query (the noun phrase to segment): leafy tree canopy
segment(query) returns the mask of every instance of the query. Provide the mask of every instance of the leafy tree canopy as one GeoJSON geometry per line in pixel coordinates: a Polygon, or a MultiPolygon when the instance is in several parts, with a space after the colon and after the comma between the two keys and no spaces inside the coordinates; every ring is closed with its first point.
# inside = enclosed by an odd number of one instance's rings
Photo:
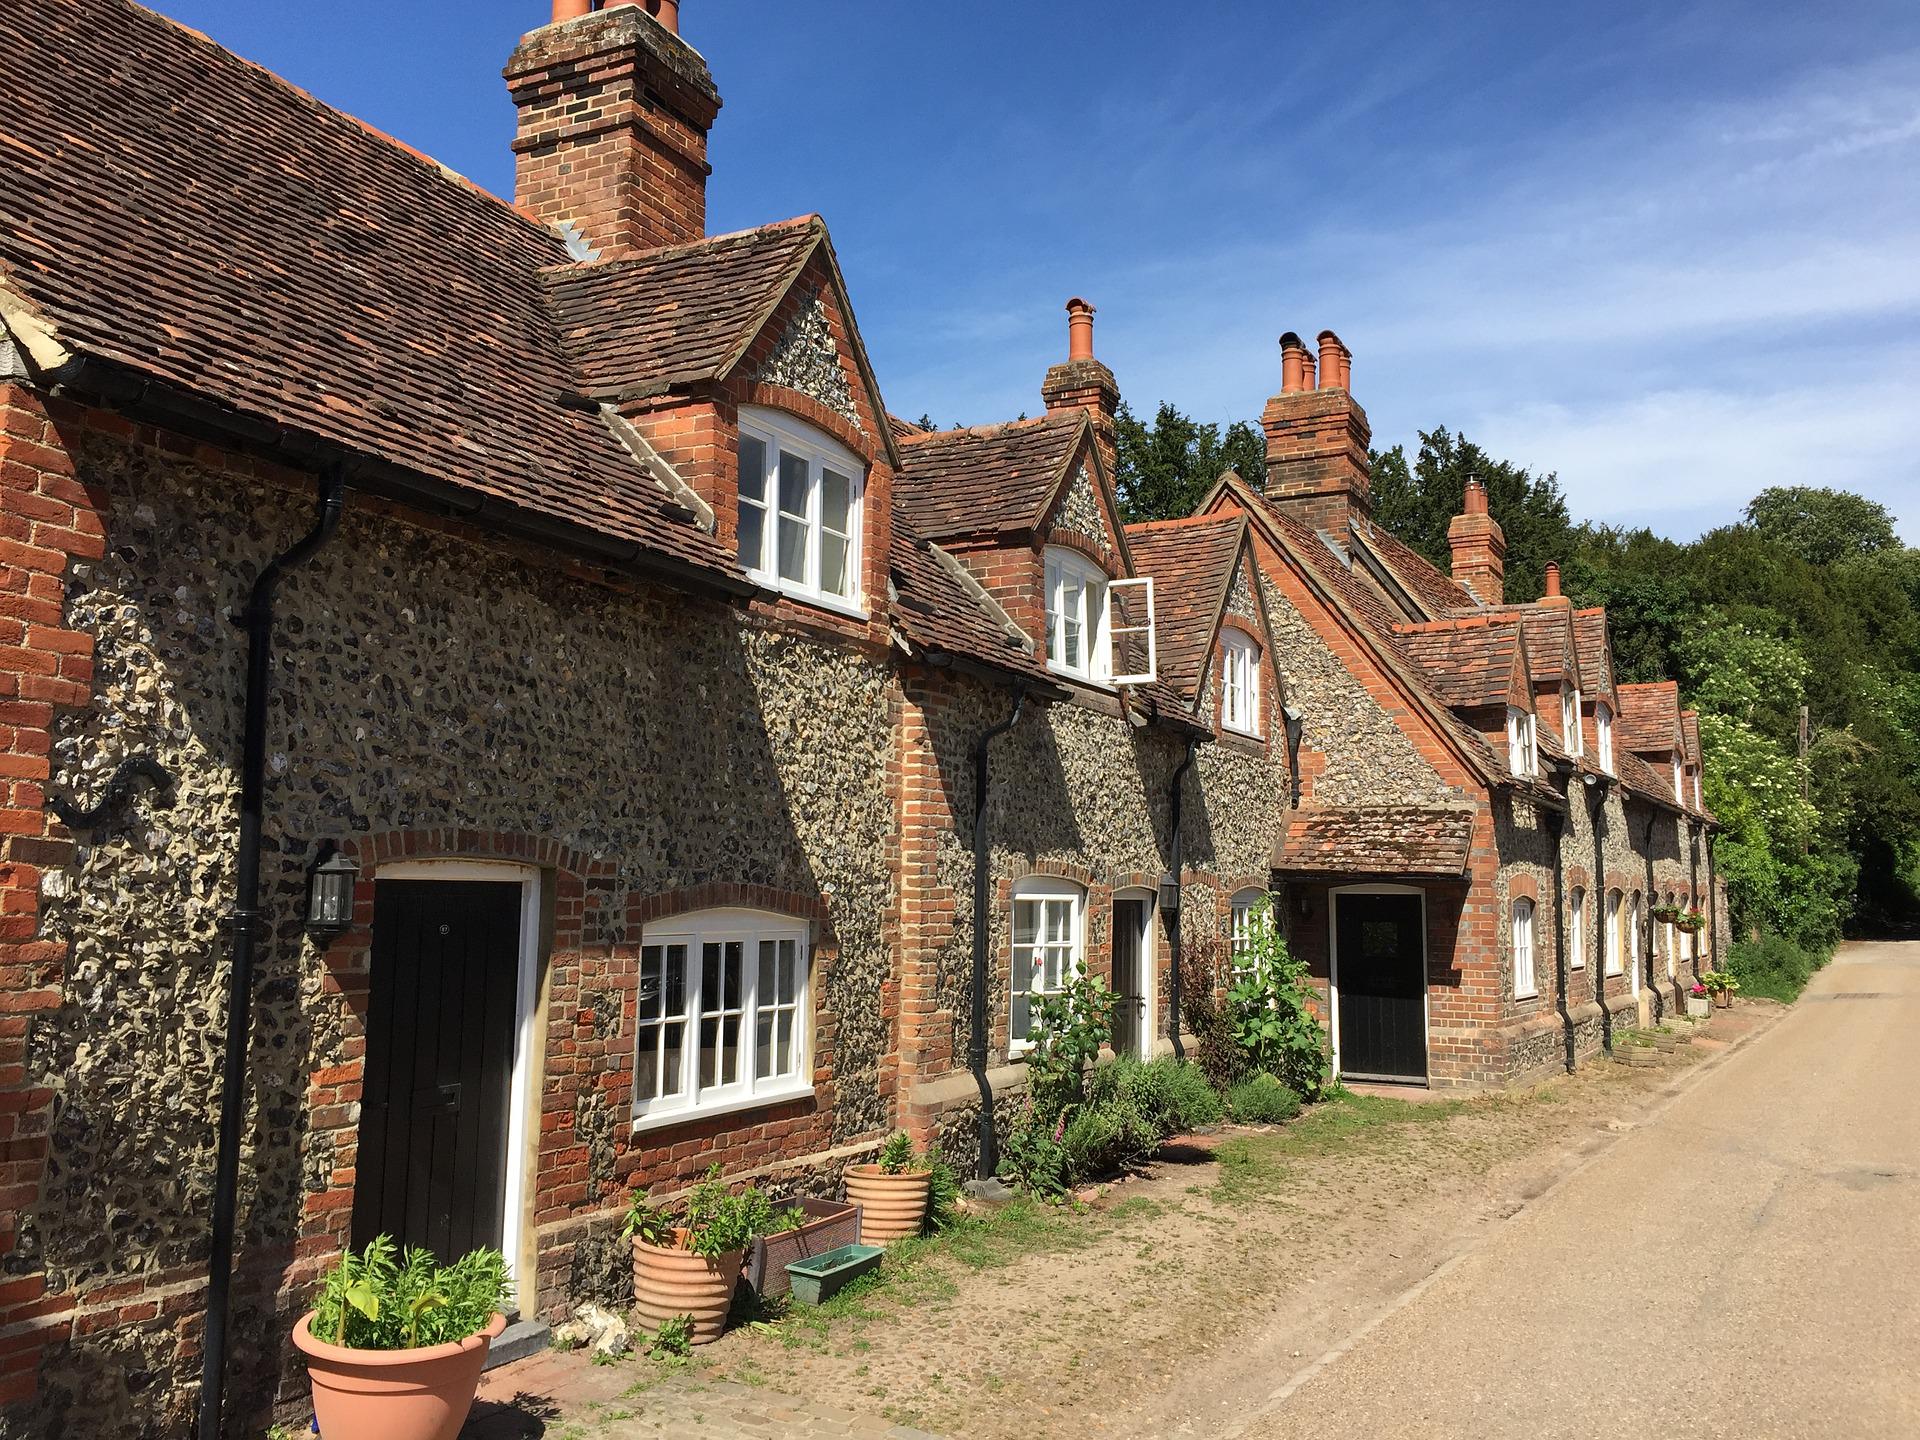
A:
{"type": "Polygon", "coordinates": [[[1849,492],[1807,486],[1769,487],[1754,498],[1746,508],[1746,518],[1761,537],[1781,545],[1812,565],[1830,565],[1847,558],[1900,548],[1893,517],[1886,507],[1849,492]]]}
{"type": "Polygon", "coordinates": [[[1265,484],[1265,438],[1258,426],[1241,420],[1226,426],[1196,421],[1170,404],[1160,404],[1151,423],[1141,422],[1123,402],[1116,416],[1116,489],[1124,521],[1131,523],[1191,515],[1222,473],[1231,468],[1258,490],[1265,484]]]}

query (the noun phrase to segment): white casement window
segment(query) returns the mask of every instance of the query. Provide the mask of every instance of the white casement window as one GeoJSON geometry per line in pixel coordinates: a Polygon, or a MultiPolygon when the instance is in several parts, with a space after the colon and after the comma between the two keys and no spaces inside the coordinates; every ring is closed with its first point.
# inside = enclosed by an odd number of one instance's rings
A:
{"type": "Polygon", "coordinates": [[[1242,632],[1229,629],[1221,631],[1222,676],[1221,721],[1225,728],[1251,736],[1260,735],[1260,652],[1255,642],[1242,632]]]}
{"type": "Polygon", "coordinates": [[[1622,973],[1625,941],[1625,918],[1624,897],[1619,890],[1609,890],[1605,898],[1605,962],[1604,973],[1608,975],[1618,975],[1622,973]]]}
{"type": "Polygon", "coordinates": [[[1045,596],[1048,633],[1048,666],[1052,670],[1095,683],[1105,683],[1110,675],[1110,636],[1108,626],[1108,576],[1096,564],[1073,551],[1049,549],[1045,559],[1045,596]]]}
{"type": "Polygon", "coordinates": [[[1045,877],[1034,877],[1017,885],[1013,901],[1012,928],[1012,966],[1009,1021],[1010,1053],[1017,1056],[1029,1048],[1033,1003],[1039,997],[1061,993],[1084,965],[1085,891],[1069,882],[1045,877]]]}
{"type": "Polygon", "coordinates": [[[1253,951],[1261,926],[1272,924],[1270,908],[1262,908],[1268,897],[1265,891],[1251,889],[1236,893],[1232,898],[1230,913],[1230,951],[1232,972],[1237,976],[1251,970],[1254,961],[1253,951]]]}
{"type": "Polygon", "coordinates": [[[1533,713],[1510,705],[1507,711],[1507,738],[1510,770],[1517,776],[1530,777],[1538,774],[1538,753],[1537,720],[1533,713]]]}
{"type": "Polygon", "coordinates": [[[1701,767],[1695,766],[1692,773],[1692,783],[1693,803],[1696,811],[1704,811],[1701,780],[1701,767]]]}
{"type": "Polygon", "coordinates": [[[1686,791],[1684,787],[1684,768],[1680,759],[1674,758],[1672,766],[1672,771],[1674,795],[1677,803],[1684,806],[1686,802],[1686,791]]]}
{"type": "Polygon", "coordinates": [[[1605,702],[1598,702],[1595,711],[1598,760],[1601,770],[1608,775],[1614,774],[1613,733],[1613,712],[1605,702]]]}
{"type": "Polygon", "coordinates": [[[1534,950],[1534,900],[1523,897],[1513,903],[1511,928],[1514,984],[1514,995],[1516,1000],[1534,997],[1538,994],[1535,973],[1534,950]]]}
{"type": "Polygon", "coordinates": [[[1584,735],[1581,720],[1583,705],[1580,689],[1568,685],[1562,685],[1562,698],[1563,745],[1569,755],[1577,759],[1584,755],[1584,735]]]}
{"type": "Polygon", "coordinates": [[[860,614],[861,518],[865,466],[852,452],[828,436],[778,412],[752,407],[741,410],[738,462],[739,521],[738,552],[741,565],[753,578],[793,596],[836,609],[860,614]]]}
{"type": "Polygon", "coordinates": [[[1644,898],[1636,891],[1628,907],[1626,919],[1628,972],[1634,993],[1638,995],[1641,977],[1643,912],[1644,898]]]}
{"type": "Polygon", "coordinates": [[[1676,941],[1677,927],[1671,922],[1663,922],[1660,930],[1666,961],[1666,972],[1669,980],[1676,978],[1678,970],[1678,946],[1676,941]]]}
{"type": "Polygon", "coordinates": [[[1112,674],[1109,678],[1117,685],[1145,683],[1157,678],[1157,647],[1155,629],[1155,594],[1153,577],[1112,579],[1107,585],[1108,625],[1112,674]]]}
{"type": "Polygon", "coordinates": [[[1694,956],[1694,948],[1695,938],[1692,931],[1685,929],[1678,929],[1678,940],[1680,959],[1687,962],[1691,962],[1694,956]]]}
{"type": "Polygon", "coordinates": [[[1584,889],[1575,887],[1570,894],[1568,936],[1570,969],[1584,969],[1585,951],[1586,895],[1584,889]]]}
{"type": "Polygon", "coordinates": [[[641,943],[634,1098],[635,1125],[655,1125],[690,1114],[735,1110],[811,1094],[808,926],[788,917],[741,911],[713,911],[648,927],[641,943]]]}

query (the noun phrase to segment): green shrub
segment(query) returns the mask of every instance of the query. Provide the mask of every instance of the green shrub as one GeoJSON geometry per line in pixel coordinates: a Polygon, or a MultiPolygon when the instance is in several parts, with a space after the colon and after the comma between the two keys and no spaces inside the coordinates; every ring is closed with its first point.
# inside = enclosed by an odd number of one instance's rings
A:
{"type": "Polygon", "coordinates": [[[1277,1123],[1292,1119],[1299,1114],[1303,1103],[1298,1093],[1271,1074],[1260,1073],[1236,1085],[1227,1096],[1227,1109],[1235,1121],[1251,1124],[1277,1123]]]}
{"type": "Polygon", "coordinates": [[[1069,1178],[1076,1184],[1112,1174],[1148,1158],[1168,1132],[1143,1113],[1131,1096],[1114,1094],[1097,1103],[1090,1101],[1075,1108],[1068,1116],[1061,1138],[1069,1178]]]}
{"type": "Polygon", "coordinates": [[[1229,953],[1217,936],[1203,936],[1183,942],[1180,984],[1183,1029],[1196,1038],[1195,1061],[1212,1089],[1223,1093],[1248,1074],[1248,1062],[1239,1045],[1229,1009],[1222,999],[1230,980],[1229,953]]]}
{"type": "Polygon", "coordinates": [[[1728,963],[1730,973],[1740,982],[1740,993],[1788,1002],[1796,999],[1814,972],[1825,964],[1829,956],[1803,949],[1782,936],[1766,934],[1759,941],[1734,943],[1730,948],[1728,963]]]}
{"type": "Polygon", "coordinates": [[[1310,1099],[1320,1095],[1329,1073],[1326,1037],[1312,1011],[1319,998],[1307,980],[1306,965],[1293,957],[1272,916],[1269,900],[1263,898],[1254,910],[1240,968],[1228,992],[1227,1009],[1239,1047],[1251,1067],[1277,1077],[1298,1094],[1310,1099]]]}
{"type": "Polygon", "coordinates": [[[1111,1038],[1113,1017],[1119,999],[1102,978],[1080,970],[1068,982],[1064,991],[1032,1000],[1027,1061],[1030,1092],[1042,1116],[1057,1118],[1064,1108],[1082,1097],[1085,1072],[1111,1038]]]}
{"type": "Polygon", "coordinates": [[[1064,1119],[1045,1119],[1028,1096],[1015,1116],[1002,1149],[996,1173],[999,1178],[1041,1199],[1059,1199],[1068,1191],[1067,1154],[1061,1142],[1065,1127],[1064,1119]]]}
{"type": "Polygon", "coordinates": [[[1086,1078],[1085,1105],[1094,1108],[1116,1100],[1129,1104],[1144,1124],[1155,1133],[1156,1141],[1183,1130],[1217,1122],[1222,1114],[1219,1097],[1198,1066],[1169,1057],[1162,1057],[1146,1063],[1127,1057],[1091,1071],[1086,1078]]]}
{"type": "Polygon", "coordinates": [[[502,1309],[510,1289],[505,1258],[496,1250],[474,1250],[453,1265],[440,1266],[429,1251],[411,1247],[401,1256],[392,1238],[381,1234],[357,1255],[349,1249],[324,1277],[311,1330],[317,1339],[348,1348],[387,1351],[421,1348],[463,1340],[484,1328],[495,1312],[502,1309]]]}
{"type": "Polygon", "coordinates": [[[1169,1060],[1163,1062],[1167,1067],[1172,1123],[1169,1133],[1192,1130],[1219,1122],[1225,1114],[1220,1094],[1209,1081],[1199,1065],[1169,1060]]]}
{"type": "Polygon", "coordinates": [[[959,1203],[962,1193],[961,1182],[957,1173],[936,1146],[925,1153],[923,1160],[930,1172],[929,1201],[927,1215],[927,1228],[936,1232],[946,1229],[956,1222],[960,1216],[959,1203]]]}
{"type": "Polygon", "coordinates": [[[771,1199],[752,1185],[735,1194],[722,1179],[721,1166],[716,1162],[689,1194],[683,1208],[678,1213],[651,1204],[643,1192],[636,1191],[631,1197],[622,1235],[663,1247],[673,1246],[675,1229],[685,1229],[687,1250],[710,1259],[747,1247],[754,1237],[793,1227],[795,1207],[776,1212],[771,1199]]]}

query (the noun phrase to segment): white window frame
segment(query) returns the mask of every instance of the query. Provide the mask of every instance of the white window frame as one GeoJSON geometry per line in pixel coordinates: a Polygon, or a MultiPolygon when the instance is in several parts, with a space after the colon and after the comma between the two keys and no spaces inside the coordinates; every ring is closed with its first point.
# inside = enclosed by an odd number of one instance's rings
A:
{"type": "Polygon", "coordinates": [[[1267,924],[1273,923],[1269,892],[1256,888],[1250,888],[1233,894],[1230,902],[1229,935],[1230,970],[1237,977],[1251,970],[1252,964],[1246,957],[1254,935],[1254,918],[1262,901],[1269,901],[1267,924]]]}
{"type": "Polygon", "coordinates": [[[1696,765],[1692,767],[1692,785],[1694,808],[1697,812],[1704,812],[1704,806],[1702,792],[1702,771],[1700,766],[1696,765]]]}
{"type": "Polygon", "coordinates": [[[1534,946],[1536,903],[1531,898],[1522,896],[1513,902],[1511,916],[1514,997],[1516,1001],[1537,998],[1538,990],[1534,946]]]}
{"type": "Polygon", "coordinates": [[[1595,708],[1598,760],[1601,770],[1608,775],[1614,774],[1613,713],[1610,706],[1605,701],[1598,701],[1595,708]]]}
{"type": "Polygon", "coordinates": [[[1641,892],[1635,891],[1627,907],[1628,926],[1627,941],[1627,958],[1632,994],[1639,995],[1641,986],[1642,952],[1645,898],[1641,892]]]}
{"type": "Polygon", "coordinates": [[[1142,671],[1112,675],[1111,682],[1116,685],[1148,683],[1157,678],[1157,649],[1154,581],[1152,577],[1113,578],[1107,582],[1106,599],[1108,614],[1106,629],[1109,639],[1109,655],[1123,653],[1122,643],[1127,637],[1145,634],[1147,663],[1142,671]],[[1126,617],[1121,605],[1123,597],[1134,592],[1144,592],[1146,614],[1144,623],[1122,623],[1126,617]]]}
{"type": "Polygon", "coordinates": [[[1671,980],[1678,978],[1678,946],[1676,938],[1679,932],[1673,921],[1666,921],[1661,924],[1659,935],[1665,952],[1667,978],[1671,980]]]}
{"type": "Polygon", "coordinates": [[[1261,737],[1261,654],[1259,645],[1252,637],[1237,629],[1223,629],[1221,633],[1221,723],[1223,728],[1254,738],[1261,737]]]}
{"type": "Polygon", "coordinates": [[[1530,778],[1539,774],[1538,756],[1537,719],[1533,712],[1509,704],[1507,708],[1507,731],[1509,768],[1515,775],[1530,778]]]}
{"type": "Polygon", "coordinates": [[[1603,919],[1606,929],[1605,938],[1604,975],[1617,976],[1623,973],[1623,960],[1625,949],[1626,895],[1618,889],[1609,889],[1604,892],[1604,910],[1603,919]]]}
{"type": "Polygon", "coordinates": [[[1069,979],[1086,972],[1086,940],[1087,890],[1073,882],[1051,876],[1036,876],[1020,881],[1015,885],[1008,917],[1010,958],[1008,1009],[1008,1057],[1018,1058],[1032,1048],[1030,1040],[1015,1035],[1013,1016],[1016,995],[1024,994],[1030,998],[1061,993],[1069,979]],[[1061,952],[1058,987],[1035,987],[1030,981],[1024,988],[1014,984],[1024,960],[1031,978],[1036,962],[1035,952],[1058,948],[1061,952]],[[1069,938],[1065,941],[1044,939],[1046,906],[1063,902],[1069,907],[1069,938]],[[1036,941],[1024,946],[1019,942],[1019,915],[1022,904],[1040,904],[1042,923],[1035,931],[1036,941]]]}
{"type": "Polygon", "coordinates": [[[1683,762],[1676,756],[1672,761],[1673,779],[1676,803],[1684,808],[1686,803],[1686,794],[1684,784],[1684,769],[1683,762]]]}
{"type": "Polygon", "coordinates": [[[718,909],[671,917],[644,928],[636,989],[645,985],[649,951],[659,950],[664,967],[668,947],[686,946],[683,999],[677,1020],[664,1014],[657,1020],[647,1016],[644,993],[636,1001],[633,1127],[636,1131],[812,1096],[811,927],[806,921],[782,914],[742,909],[718,909]],[[737,942],[742,946],[739,1006],[726,1008],[725,1015],[738,1015],[739,1080],[703,1087],[699,1078],[700,1032],[704,1015],[722,1016],[722,1010],[705,1011],[703,946],[737,942]],[[664,1071],[664,1042],[654,1057],[643,1056],[642,1047],[650,1032],[664,1034],[666,1024],[681,1024],[681,1079],[678,1093],[641,1100],[639,1065],[654,1063],[657,1075],[664,1071]],[[754,1075],[758,1016],[763,1009],[772,1016],[784,1009],[792,1014],[790,1071],[761,1078],[754,1075]],[[758,992],[761,943],[792,942],[797,976],[793,1001],[764,1004],[758,992]]]}
{"type": "Polygon", "coordinates": [[[1569,970],[1585,969],[1585,947],[1584,936],[1586,917],[1586,891],[1584,887],[1575,887],[1570,891],[1569,906],[1569,970]]]}
{"type": "Polygon", "coordinates": [[[1047,665],[1050,670],[1102,687],[1111,683],[1110,578],[1099,565],[1075,551],[1052,546],[1045,551],[1043,601],[1047,622],[1047,665]],[[1080,634],[1080,657],[1075,663],[1065,661],[1067,626],[1078,623],[1080,634]]]}
{"type": "MultiPolygon", "coordinates": [[[[756,582],[809,603],[864,619],[867,614],[862,593],[863,521],[867,465],[852,451],[825,433],[783,413],[761,407],[742,407],[739,422],[740,438],[757,440],[764,448],[763,497],[757,502],[741,488],[736,491],[741,510],[758,509],[762,515],[759,556],[740,555],[740,564],[756,582]],[[779,573],[779,534],[784,512],[779,498],[782,454],[807,463],[806,513],[790,512],[806,529],[803,577],[795,579],[779,573]],[[845,476],[849,482],[848,531],[844,536],[827,528],[823,511],[824,472],[828,469],[845,476]],[[826,537],[844,539],[847,546],[846,594],[825,590],[819,580],[826,537]]],[[[744,467],[744,450],[736,451],[736,469],[744,467]]]]}
{"type": "Polygon", "coordinates": [[[1584,756],[1584,736],[1581,722],[1582,708],[1581,691],[1576,687],[1563,683],[1561,691],[1563,732],[1563,745],[1569,755],[1576,759],[1584,756]]]}

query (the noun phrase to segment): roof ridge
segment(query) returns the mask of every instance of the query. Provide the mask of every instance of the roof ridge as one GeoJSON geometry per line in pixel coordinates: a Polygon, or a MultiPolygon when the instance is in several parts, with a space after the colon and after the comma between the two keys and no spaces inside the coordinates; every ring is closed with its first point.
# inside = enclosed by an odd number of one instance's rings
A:
{"type": "Polygon", "coordinates": [[[1028,428],[1065,421],[1071,424],[1083,423],[1086,419],[1083,412],[1058,411],[1014,420],[947,430],[932,430],[900,437],[901,444],[916,444],[935,439],[950,439],[964,436],[971,438],[988,438],[1020,428],[1028,428]]]}
{"type": "Polygon", "coordinates": [[[824,219],[815,212],[805,215],[671,245],[588,260],[564,259],[540,268],[543,274],[595,273],[651,263],[726,245],[737,244],[783,231],[818,228],[823,235],[827,232],[824,219]]]}
{"type": "Polygon", "coordinates": [[[1130,532],[1145,532],[1186,527],[1196,528],[1209,525],[1226,526],[1245,523],[1245,515],[1204,514],[1181,517],[1169,517],[1153,520],[1127,523],[1123,528],[1130,532]]]}
{"type": "Polygon", "coordinates": [[[177,31],[191,41],[211,49],[264,77],[269,83],[300,100],[354,126],[447,181],[513,216],[531,231],[560,244],[553,230],[537,221],[516,206],[419,149],[354,114],[320,99],[317,95],[265,66],[213,39],[210,35],[134,0],[120,0],[125,8],[139,11],[177,31]]]}

